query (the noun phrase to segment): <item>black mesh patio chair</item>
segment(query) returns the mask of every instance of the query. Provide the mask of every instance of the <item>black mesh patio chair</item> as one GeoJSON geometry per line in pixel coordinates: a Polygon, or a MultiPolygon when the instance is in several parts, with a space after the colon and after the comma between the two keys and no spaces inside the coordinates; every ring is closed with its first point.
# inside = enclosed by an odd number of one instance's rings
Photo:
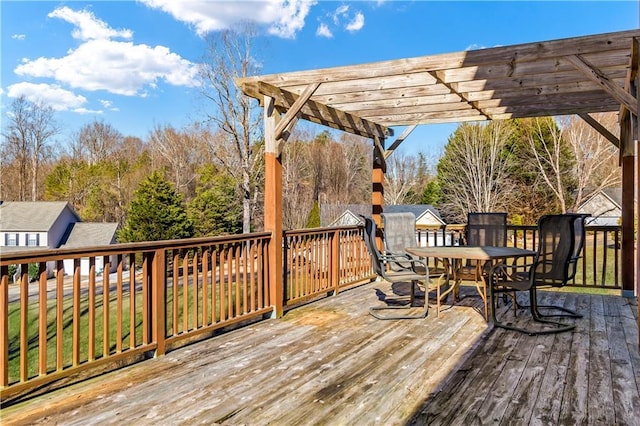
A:
{"type": "MultiPolygon", "coordinates": [[[[573,330],[575,326],[547,319],[546,317],[557,315],[541,315],[537,301],[537,288],[545,286],[559,287],[566,284],[572,272],[575,254],[576,236],[575,220],[584,220],[580,215],[566,214],[564,215],[545,215],[540,218],[537,225],[538,239],[538,246],[533,264],[523,265],[514,265],[498,264],[493,267],[489,275],[489,286],[490,308],[491,317],[495,326],[507,329],[523,332],[531,335],[555,333],[573,330]],[[501,293],[508,292],[521,292],[528,291],[530,302],[529,307],[532,318],[535,322],[541,323],[542,327],[534,328],[522,328],[499,321],[496,317],[496,296],[501,293]]],[[[555,306],[547,306],[555,308],[566,308],[555,306]]]]}
{"type": "Polygon", "coordinates": [[[364,239],[371,257],[374,272],[383,279],[393,284],[403,282],[410,283],[410,296],[408,301],[396,298],[384,300],[391,303],[386,306],[380,306],[370,307],[369,311],[371,315],[378,319],[384,320],[395,319],[414,319],[425,318],[428,313],[428,309],[429,279],[429,270],[426,264],[420,259],[413,259],[407,254],[393,254],[381,253],[376,244],[376,225],[371,217],[361,216],[364,221],[365,234],[364,239]],[[409,313],[415,310],[416,291],[421,283],[424,287],[425,295],[424,308],[416,313],[409,313]],[[408,313],[382,315],[381,312],[386,310],[403,311],[408,313]],[[396,264],[396,270],[387,267],[388,264],[396,264]],[[408,266],[402,269],[400,265],[408,266]],[[401,303],[399,306],[394,303],[401,303]]]}
{"type": "MultiPolygon", "coordinates": [[[[402,261],[403,257],[413,260],[419,259],[404,251],[408,247],[418,246],[416,235],[415,216],[412,212],[399,212],[397,213],[382,213],[381,215],[383,222],[385,255],[393,255],[396,260],[388,263],[389,269],[398,272],[405,271],[410,268],[415,267],[419,273],[423,273],[425,269],[421,266],[414,266],[410,262],[402,261]]],[[[448,285],[448,266],[440,259],[423,259],[428,266],[432,286],[439,295],[442,288],[448,285]]],[[[440,298],[436,301],[438,316],[440,311],[440,298]]],[[[449,293],[447,292],[441,297],[446,298],[449,293]]]]}
{"type": "MultiPolygon", "coordinates": [[[[507,240],[507,212],[469,212],[467,216],[467,225],[465,231],[464,243],[468,246],[489,246],[502,247],[506,246],[507,240]]],[[[465,260],[457,270],[457,280],[472,281],[476,284],[479,292],[481,283],[485,301],[487,296],[486,281],[492,264],[484,263],[479,264],[474,260],[465,260]]],[[[485,302],[485,320],[487,314],[485,302]]]]}
{"type": "MultiPolygon", "coordinates": [[[[465,245],[470,246],[491,246],[502,247],[506,246],[507,240],[507,213],[501,212],[469,212],[467,218],[467,223],[465,235],[465,245]]],[[[458,278],[464,280],[471,280],[477,282],[482,280],[481,274],[488,272],[488,269],[478,268],[476,261],[468,260],[460,268],[458,274],[458,278]]]]}
{"type": "MultiPolygon", "coordinates": [[[[574,217],[574,243],[572,255],[570,259],[566,279],[561,282],[551,282],[547,286],[558,287],[566,285],[574,278],[577,272],[577,264],[582,255],[582,250],[584,245],[585,235],[585,221],[589,214],[569,213],[564,215],[574,217]]],[[[571,309],[562,306],[554,305],[541,305],[537,304],[538,314],[541,317],[563,317],[582,318],[582,315],[571,309]],[[541,313],[540,309],[547,311],[552,309],[561,312],[557,313],[541,313]]],[[[541,283],[537,287],[545,286],[547,284],[541,283]]]]}

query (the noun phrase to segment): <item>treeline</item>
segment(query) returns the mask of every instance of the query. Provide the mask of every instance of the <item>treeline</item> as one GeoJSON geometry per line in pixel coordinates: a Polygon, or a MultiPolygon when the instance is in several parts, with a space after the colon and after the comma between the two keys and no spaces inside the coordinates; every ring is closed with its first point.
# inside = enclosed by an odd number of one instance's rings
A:
{"type": "MultiPolygon", "coordinates": [[[[83,126],[64,146],[54,137],[58,131],[53,122],[51,109],[20,98],[14,102],[14,112],[2,145],[2,172],[0,176],[0,200],[53,200],[69,202],[84,221],[99,222],[117,222],[122,226],[121,239],[129,241],[149,239],[230,234],[243,232],[243,199],[250,199],[251,230],[261,230],[264,187],[263,144],[261,140],[250,145],[249,154],[253,160],[247,194],[240,163],[247,159],[234,153],[232,140],[224,133],[195,123],[179,130],[170,126],[156,126],[144,140],[125,136],[105,121],[95,120],[83,126]],[[151,225],[141,236],[135,228],[136,222],[143,226],[145,222],[157,222],[154,232],[151,225]],[[174,221],[186,221],[176,229],[159,215],[171,213],[174,221]],[[50,135],[34,143],[30,135],[50,135]],[[48,114],[51,120],[35,119],[48,114]],[[159,236],[162,227],[169,231],[159,236]],[[154,203],[163,198],[163,203],[154,203]]],[[[371,199],[371,143],[362,138],[343,133],[337,141],[327,130],[316,134],[313,129],[299,126],[284,147],[283,166],[284,227],[290,230],[307,227],[314,203],[345,204],[369,203],[371,199]]]]}
{"type": "MultiPolygon", "coordinates": [[[[245,210],[249,210],[250,230],[262,230],[264,182],[263,141],[252,142],[244,154],[234,150],[234,140],[226,133],[197,123],[178,129],[168,125],[155,127],[145,139],[126,137],[107,122],[95,120],[82,127],[64,147],[54,140],[57,130],[49,108],[18,98],[12,105],[12,114],[2,147],[2,172],[0,176],[0,200],[53,200],[68,201],[84,221],[120,223],[122,241],[133,241],[240,233],[244,231],[245,210]]],[[[533,119],[461,124],[451,136],[440,159],[429,157],[422,153],[411,156],[396,151],[386,161],[385,204],[434,203],[448,223],[463,222],[468,211],[508,211],[512,223],[533,223],[543,213],[572,211],[597,190],[619,185],[620,175],[615,147],[578,117],[558,121],[549,118],[533,119]]],[[[347,134],[337,137],[326,130],[316,134],[313,127],[300,126],[283,146],[283,218],[285,230],[319,226],[319,204],[326,211],[337,205],[371,203],[372,143],[366,139],[347,134]]],[[[613,114],[602,114],[596,119],[612,130],[617,128],[613,114]]],[[[342,211],[328,212],[335,217],[342,211]]]]}
{"type": "MultiPolygon", "coordinates": [[[[449,139],[437,169],[438,197],[437,203],[449,221],[456,222],[464,221],[468,211],[508,211],[512,223],[532,224],[542,214],[574,211],[593,194],[602,189],[621,185],[621,170],[618,164],[618,150],[613,144],[578,116],[555,119],[549,117],[498,121],[486,124],[466,123],[459,126],[449,139]]],[[[618,129],[616,115],[611,113],[593,115],[599,122],[614,135],[618,129]]]]}

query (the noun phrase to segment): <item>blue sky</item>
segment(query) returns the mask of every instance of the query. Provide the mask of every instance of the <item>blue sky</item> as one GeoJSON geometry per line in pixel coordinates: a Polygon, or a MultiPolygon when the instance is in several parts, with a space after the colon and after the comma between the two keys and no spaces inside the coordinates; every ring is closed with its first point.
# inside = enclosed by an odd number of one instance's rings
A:
{"type": "MultiPolygon", "coordinates": [[[[0,5],[0,115],[4,127],[12,99],[23,94],[31,101],[46,103],[56,109],[56,118],[63,131],[58,138],[63,143],[84,125],[96,119],[109,123],[123,134],[144,138],[157,125],[171,125],[180,128],[202,117],[203,104],[197,85],[196,70],[205,50],[205,36],[249,18],[258,22],[264,49],[258,53],[264,74],[361,63],[632,29],[639,26],[639,1],[570,1],[566,2],[484,1],[329,1],[297,0],[207,1],[146,0],[134,1],[1,1],[0,5]]],[[[412,153],[426,142],[432,149],[427,155],[437,155],[456,125],[420,126],[402,145],[405,153],[412,153]]]]}

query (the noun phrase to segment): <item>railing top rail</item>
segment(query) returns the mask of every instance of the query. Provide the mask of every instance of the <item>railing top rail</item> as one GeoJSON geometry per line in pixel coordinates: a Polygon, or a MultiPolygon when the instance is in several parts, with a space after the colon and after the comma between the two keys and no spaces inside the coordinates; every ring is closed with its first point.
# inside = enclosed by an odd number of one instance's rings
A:
{"type": "Polygon", "coordinates": [[[304,235],[315,234],[339,231],[346,230],[354,230],[361,229],[363,225],[351,225],[347,226],[327,227],[310,228],[306,229],[290,230],[285,230],[284,234],[288,236],[297,235],[304,235]]]}
{"type": "Polygon", "coordinates": [[[159,249],[176,249],[218,244],[226,244],[259,239],[270,238],[272,234],[271,232],[256,233],[222,236],[193,238],[130,243],[118,243],[109,245],[82,247],[50,249],[18,250],[14,251],[10,248],[4,247],[0,248],[0,265],[45,261],[66,256],[73,257],[109,256],[126,252],[138,252],[151,251],[159,249]]]}

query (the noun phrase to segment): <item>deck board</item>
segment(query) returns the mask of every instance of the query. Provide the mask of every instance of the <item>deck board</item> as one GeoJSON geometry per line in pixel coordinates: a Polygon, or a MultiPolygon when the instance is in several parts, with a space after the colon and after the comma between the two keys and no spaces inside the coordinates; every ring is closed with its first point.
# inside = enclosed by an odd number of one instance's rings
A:
{"type": "MultiPolygon", "coordinates": [[[[0,414],[3,424],[235,424],[340,425],[365,424],[387,425],[424,424],[462,425],[491,423],[504,425],[591,424],[640,425],[640,357],[638,353],[637,300],[612,296],[541,292],[540,297],[584,312],[584,318],[576,320],[576,331],[554,335],[530,336],[502,329],[490,330],[483,318],[480,298],[468,296],[436,317],[434,308],[424,320],[378,321],[366,313],[369,306],[380,303],[375,290],[390,292],[387,283],[374,282],[289,311],[281,319],[262,321],[170,352],[165,355],[2,408],[0,414]]],[[[500,314],[515,324],[527,325],[528,314],[521,310],[515,318],[511,307],[503,306],[500,314]]],[[[469,287],[462,296],[476,292],[469,287]]]]}

